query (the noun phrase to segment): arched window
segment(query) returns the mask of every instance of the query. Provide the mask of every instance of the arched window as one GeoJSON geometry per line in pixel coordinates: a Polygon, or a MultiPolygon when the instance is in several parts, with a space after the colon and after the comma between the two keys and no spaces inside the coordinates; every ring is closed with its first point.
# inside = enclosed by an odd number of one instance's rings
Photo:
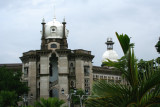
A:
{"type": "Polygon", "coordinates": [[[74,87],[74,81],[71,81],[71,87],[74,87]]]}
{"type": "Polygon", "coordinates": [[[57,48],[57,45],[55,44],[51,44],[51,48],[57,48]]]}
{"type": "Polygon", "coordinates": [[[70,67],[73,67],[73,63],[72,64],[71,62],[70,67]]]}
{"type": "Polygon", "coordinates": [[[55,32],[55,29],[53,27],[52,32],[55,32]]]}

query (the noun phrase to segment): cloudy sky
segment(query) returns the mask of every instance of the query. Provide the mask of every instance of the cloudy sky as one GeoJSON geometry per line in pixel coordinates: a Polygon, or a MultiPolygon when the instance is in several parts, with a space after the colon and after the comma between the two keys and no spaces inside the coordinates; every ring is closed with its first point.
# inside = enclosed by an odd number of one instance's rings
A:
{"type": "Polygon", "coordinates": [[[120,46],[115,35],[115,32],[127,34],[131,37],[131,42],[135,43],[135,53],[137,58],[141,59],[149,60],[158,57],[159,55],[154,47],[157,42],[160,35],[160,0],[4,0],[0,2],[0,21],[1,25],[0,32],[0,63],[19,63],[21,62],[19,58],[22,54],[24,52],[31,50],[36,50],[40,49],[41,37],[40,33],[41,27],[41,23],[43,16],[47,22],[53,20],[54,12],[54,4],[55,6],[56,19],[61,22],[65,16],[67,23],[67,27],[69,31],[68,41],[70,49],[81,49],[90,50],[95,57],[93,61],[95,65],[101,65],[101,59],[102,55],[106,50],[106,46],[105,44],[107,37],[112,37],[114,42],[115,42],[114,49],[118,54],[120,58],[123,54],[120,46]]]}

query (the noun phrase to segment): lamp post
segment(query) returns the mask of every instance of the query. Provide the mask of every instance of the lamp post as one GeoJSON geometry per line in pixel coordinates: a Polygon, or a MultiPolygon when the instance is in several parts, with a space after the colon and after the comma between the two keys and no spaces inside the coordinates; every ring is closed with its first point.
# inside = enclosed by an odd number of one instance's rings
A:
{"type": "MultiPolygon", "coordinates": [[[[65,94],[67,97],[68,103],[68,107],[70,107],[70,102],[72,95],[77,96],[80,98],[80,107],[83,107],[82,100],[83,100],[85,96],[89,96],[88,93],[88,91],[85,92],[85,95],[76,95],[77,91],[76,87],[75,89],[74,87],[74,93],[66,94],[65,94]]],[[[61,93],[64,94],[64,89],[62,87],[61,93]]]]}
{"type": "Polygon", "coordinates": [[[28,100],[31,100],[33,98],[33,94],[31,93],[29,98],[25,93],[23,96],[18,96],[21,97],[23,100],[23,106],[27,106],[28,104],[28,100]]]}
{"type": "Polygon", "coordinates": [[[68,107],[70,107],[70,102],[72,95],[76,93],[76,88],[74,88],[74,93],[66,94],[64,94],[64,89],[62,87],[61,93],[67,97],[68,103],[68,107]]]}
{"type": "Polygon", "coordinates": [[[88,94],[88,90],[87,92],[86,90],[85,95],[80,96],[82,95],[74,95],[77,96],[80,98],[80,107],[83,107],[82,100],[83,100],[85,96],[90,96],[88,94]]]}

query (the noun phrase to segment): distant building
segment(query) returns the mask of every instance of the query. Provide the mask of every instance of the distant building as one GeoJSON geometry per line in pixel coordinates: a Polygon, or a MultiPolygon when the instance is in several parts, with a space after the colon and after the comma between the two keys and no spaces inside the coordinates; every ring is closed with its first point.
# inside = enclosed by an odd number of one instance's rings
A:
{"type": "Polygon", "coordinates": [[[0,64],[0,67],[7,67],[7,68],[12,70],[15,71],[22,71],[22,63],[11,63],[9,64],[0,64]]]}

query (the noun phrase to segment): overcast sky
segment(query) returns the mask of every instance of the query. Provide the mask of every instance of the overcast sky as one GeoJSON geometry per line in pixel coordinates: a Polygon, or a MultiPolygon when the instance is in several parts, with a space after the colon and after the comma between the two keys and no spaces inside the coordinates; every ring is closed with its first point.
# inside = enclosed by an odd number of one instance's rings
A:
{"type": "Polygon", "coordinates": [[[41,28],[41,23],[43,16],[47,22],[53,20],[54,12],[54,4],[55,6],[56,19],[61,22],[65,16],[67,24],[67,29],[69,30],[68,43],[70,49],[82,49],[92,51],[92,54],[96,56],[93,61],[93,64],[98,66],[101,65],[102,54],[106,51],[106,46],[105,44],[107,37],[112,37],[114,42],[114,50],[116,51],[120,58],[123,54],[120,46],[115,35],[115,32],[122,33],[126,34],[131,37],[131,42],[135,43],[135,53],[137,58],[140,59],[148,60],[157,58],[159,55],[156,51],[154,46],[158,41],[160,34],[160,0],[1,0],[0,5],[0,22],[1,26],[0,31],[0,63],[21,63],[19,57],[23,55],[21,54],[30,50],[36,50],[40,49],[41,40],[41,36],[40,32],[41,28]]]}

